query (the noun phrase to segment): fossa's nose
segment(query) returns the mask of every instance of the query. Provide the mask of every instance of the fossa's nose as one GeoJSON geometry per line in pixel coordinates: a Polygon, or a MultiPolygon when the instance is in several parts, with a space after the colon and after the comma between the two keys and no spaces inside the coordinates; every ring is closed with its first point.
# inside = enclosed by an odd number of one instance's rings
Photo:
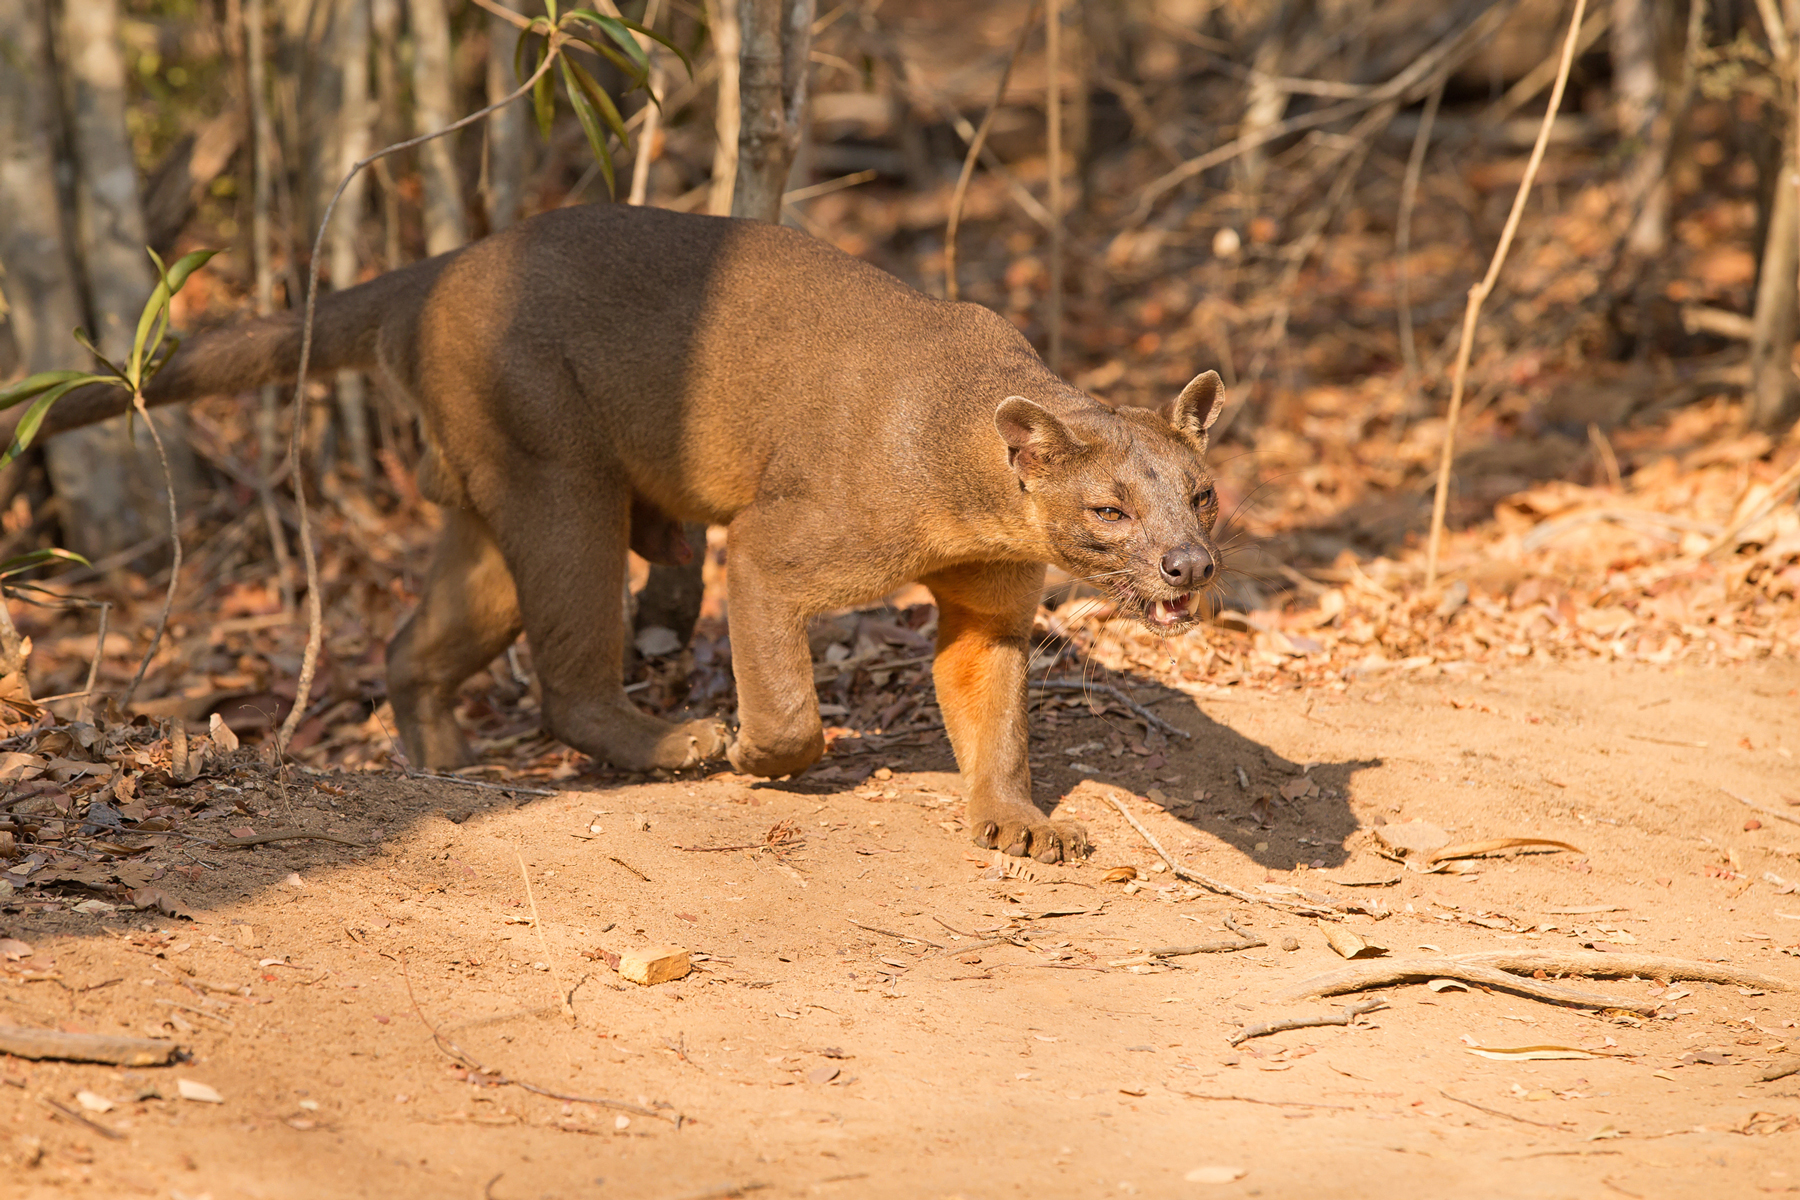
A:
{"type": "Polygon", "coordinates": [[[1203,547],[1193,544],[1187,544],[1168,551],[1162,558],[1160,566],[1162,578],[1169,586],[1186,589],[1209,582],[1216,572],[1216,566],[1210,554],[1203,547]]]}

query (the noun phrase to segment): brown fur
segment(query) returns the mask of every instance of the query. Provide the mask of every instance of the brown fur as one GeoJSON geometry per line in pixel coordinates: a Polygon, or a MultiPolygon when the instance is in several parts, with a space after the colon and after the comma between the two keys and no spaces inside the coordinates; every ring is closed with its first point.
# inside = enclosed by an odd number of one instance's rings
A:
{"type": "MultiPolygon", "coordinates": [[[[548,730],[571,745],[627,769],[688,767],[723,751],[739,770],[770,777],[804,770],[824,752],[805,631],[808,618],[922,580],[940,603],[935,682],[979,843],[1048,860],[1083,849],[1079,827],[1046,821],[1030,799],[1025,698],[1031,621],[1047,561],[1096,580],[1131,614],[1171,634],[1190,627],[1216,558],[1204,435],[1221,401],[1217,375],[1200,376],[1161,414],[1104,408],[1050,372],[1015,328],[984,307],[935,301],[819,241],[774,226],[616,205],[553,211],[449,255],[419,263],[319,301],[311,370],[376,369],[416,404],[429,447],[420,489],[445,507],[445,527],[418,609],[389,644],[389,696],[412,759],[434,769],[467,761],[453,709],[457,687],[525,630],[533,643],[548,730]],[[730,619],[741,723],[734,742],[716,721],[667,724],[637,710],[621,690],[625,546],[664,562],[681,560],[681,521],[729,526],[730,619]]],[[[195,336],[154,381],[147,399],[158,404],[291,378],[298,360],[298,321],[286,314],[195,336]]],[[[65,399],[46,428],[66,428],[117,412],[116,395],[88,390],[65,399]]]]}

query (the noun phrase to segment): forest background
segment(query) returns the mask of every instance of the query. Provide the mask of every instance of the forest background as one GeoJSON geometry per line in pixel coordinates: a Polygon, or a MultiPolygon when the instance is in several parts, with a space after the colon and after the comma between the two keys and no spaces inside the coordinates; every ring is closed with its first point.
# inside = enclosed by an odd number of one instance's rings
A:
{"type": "MultiPolygon", "coordinates": [[[[619,104],[616,130],[591,98],[522,100],[356,174],[311,257],[331,193],[358,159],[502,101],[537,61],[500,3],[441,0],[0,0],[0,379],[93,363],[69,332],[79,326],[108,358],[123,356],[161,258],[219,250],[172,300],[174,326],[190,331],[252,311],[301,307],[310,274],[338,289],[557,206],[614,202],[779,217],[920,287],[990,305],[1016,322],[1058,370],[1109,403],[1158,405],[1202,368],[1222,371],[1232,399],[1215,438],[1233,554],[1215,626],[1177,650],[1110,627],[1098,600],[1043,610],[1039,632],[1078,647],[1089,662],[1183,684],[1288,686],[1456,662],[1578,656],[1662,662],[1791,655],[1800,636],[1796,341],[1800,211],[1795,162],[1800,2],[1465,0],[1459,3],[1170,0],[944,3],[634,0],[622,14],[667,39],[568,51],[619,104]],[[1432,536],[1434,489],[1447,533],[1432,536]]],[[[0,471],[0,559],[66,546],[88,560],[10,587],[1,688],[14,734],[70,718],[220,721],[246,742],[268,736],[294,708],[306,629],[299,514],[285,440],[297,419],[318,551],[324,650],[287,750],[312,765],[403,766],[384,707],[381,646],[409,605],[436,519],[413,485],[418,433],[377,381],[349,373],[311,382],[298,415],[276,390],[159,413],[185,561],[173,583],[164,477],[140,419],[46,439],[0,471]]],[[[655,710],[731,708],[721,531],[712,532],[705,602],[678,579],[650,584],[639,612],[633,694],[655,710]]],[[[537,735],[523,647],[470,687],[465,713],[493,770],[565,779],[593,765],[537,735]]],[[[846,635],[823,695],[837,737],[878,736],[935,720],[922,673],[855,669],[878,651],[846,635]]],[[[930,617],[899,596],[897,630],[920,629],[930,617]]],[[[565,15],[513,0],[523,17],[565,15]]]]}

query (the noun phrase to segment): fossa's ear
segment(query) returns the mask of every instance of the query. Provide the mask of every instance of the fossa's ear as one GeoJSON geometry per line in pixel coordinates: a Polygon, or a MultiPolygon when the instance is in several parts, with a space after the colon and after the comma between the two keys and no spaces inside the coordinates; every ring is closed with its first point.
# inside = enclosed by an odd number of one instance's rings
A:
{"type": "Polygon", "coordinates": [[[1225,390],[1218,372],[1209,370],[1191,380],[1165,410],[1164,415],[1172,427],[1199,442],[1204,450],[1207,443],[1207,433],[1220,415],[1225,400],[1225,390]]]}
{"type": "Polygon", "coordinates": [[[1044,469],[1079,452],[1083,447],[1057,416],[1039,404],[1020,396],[1011,396],[1001,403],[995,414],[995,427],[1008,448],[1009,463],[1022,480],[1027,480],[1044,469]]]}

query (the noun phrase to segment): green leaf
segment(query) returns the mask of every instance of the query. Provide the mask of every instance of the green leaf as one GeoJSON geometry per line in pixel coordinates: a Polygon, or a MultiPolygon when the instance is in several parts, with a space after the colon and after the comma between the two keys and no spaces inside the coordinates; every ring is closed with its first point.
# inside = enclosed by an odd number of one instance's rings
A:
{"type": "Polygon", "coordinates": [[[30,445],[49,410],[62,396],[85,381],[78,379],[63,382],[44,392],[35,399],[16,427],[12,443],[0,457],[0,467],[4,467],[18,457],[30,445]]]}
{"type": "Polygon", "coordinates": [[[514,63],[514,69],[515,79],[522,84],[528,75],[524,67],[524,56],[529,46],[532,35],[528,32],[522,32],[515,42],[514,63]]]}
{"type": "MultiPolygon", "coordinates": [[[[541,135],[546,138],[550,137],[552,131],[554,118],[554,78],[551,72],[545,71],[534,86],[532,96],[534,110],[541,135]]],[[[541,67],[545,57],[551,52],[547,43],[536,64],[541,67]]]]}
{"type": "Polygon", "coordinates": [[[564,75],[564,81],[573,107],[590,144],[610,195],[616,194],[614,170],[608,146],[606,133],[602,128],[589,98],[570,72],[581,70],[565,56],[559,63],[564,75]]]}
{"type": "Polygon", "coordinates": [[[123,374],[136,385],[141,384],[144,350],[147,342],[153,346],[159,343],[167,327],[167,309],[172,296],[179,291],[193,271],[217,254],[216,250],[195,251],[181,257],[172,269],[167,268],[153,249],[148,251],[157,268],[160,280],[141,313],[130,358],[123,374]],[[149,338],[154,325],[156,331],[154,339],[149,338]]]}
{"type": "Polygon", "coordinates": [[[648,55],[640,43],[631,34],[630,30],[621,20],[601,15],[592,9],[580,9],[569,14],[573,18],[579,18],[600,29],[610,37],[635,61],[644,67],[648,67],[648,55]]]}
{"type": "Polygon", "coordinates": [[[85,557],[75,552],[59,548],[47,548],[33,551],[0,561],[0,578],[9,577],[51,562],[70,562],[85,566],[93,565],[85,557]]]}
{"type": "Polygon", "coordinates": [[[571,35],[571,40],[579,43],[611,62],[627,77],[627,92],[646,85],[649,77],[637,64],[609,46],[593,39],[579,35],[571,35]]]}
{"type": "Polygon", "coordinates": [[[683,50],[666,36],[645,25],[624,17],[613,18],[607,17],[606,21],[649,38],[676,54],[691,76],[693,68],[690,58],[683,50]]]}
{"type": "Polygon", "coordinates": [[[628,132],[620,115],[612,100],[580,64],[571,60],[565,60],[574,75],[587,99],[602,116],[611,130],[619,139],[622,145],[629,149],[631,144],[628,132]]]}
{"type": "Polygon", "coordinates": [[[105,377],[74,370],[53,370],[34,374],[6,388],[0,388],[0,409],[10,407],[64,384],[79,386],[84,384],[110,382],[105,377]]]}

